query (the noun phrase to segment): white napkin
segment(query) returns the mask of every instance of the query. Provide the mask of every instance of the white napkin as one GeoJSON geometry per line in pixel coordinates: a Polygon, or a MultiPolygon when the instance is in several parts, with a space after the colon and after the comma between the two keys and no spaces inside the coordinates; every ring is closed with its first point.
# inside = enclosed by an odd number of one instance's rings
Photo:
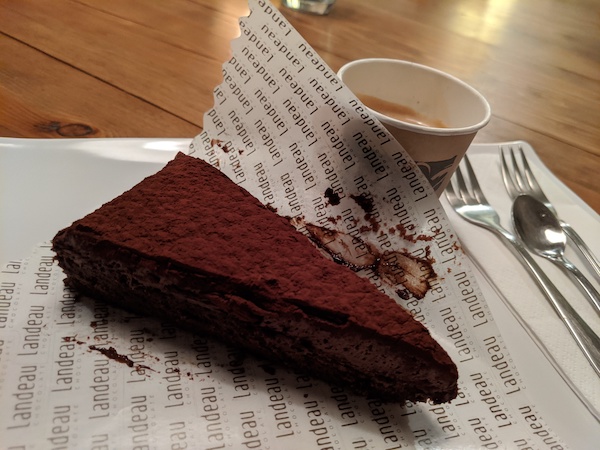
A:
{"type": "MultiPolygon", "coordinates": [[[[452,211],[445,198],[441,198],[442,202],[465,250],[476,266],[503,301],[518,315],[526,330],[565,380],[596,417],[600,417],[600,379],[588,362],[566,328],[527,271],[497,237],[485,229],[472,225],[452,211]]],[[[600,255],[600,216],[555,178],[541,162],[531,147],[523,142],[516,142],[511,145],[522,145],[535,175],[547,196],[555,206],[561,218],[571,224],[590,246],[596,255],[600,255]]],[[[467,153],[486,197],[501,217],[503,226],[513,232],[510,215],[511,203],[503,184],[500,170],[499,145],[472,145],[467,153]]],[[[535,256],[535,259],[576,310],[600,336],[600,318],[575,284],[557,267],[549,261],[535,256]]],[[[588,275],[587,267],[575,251],[567,249],[567,257],[588,275]]],[[[591,281],[599,289],[598,283],[591,281]]],[[[588,279],[593,280],[591,274],[588,279]]]]}

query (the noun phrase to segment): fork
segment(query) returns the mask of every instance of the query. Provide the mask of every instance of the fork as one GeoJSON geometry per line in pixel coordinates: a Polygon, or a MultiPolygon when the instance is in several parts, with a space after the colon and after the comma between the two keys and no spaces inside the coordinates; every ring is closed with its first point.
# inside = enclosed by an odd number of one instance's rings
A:
{"type": "Polygon", "coordinates": [[[520,145],[518,149],[522,163],[522,171],[517,161],[514,148],[509,147],[512,170],[507,161],[503,147],[501,150],[501,159],[502,177],[506,188],[513,201],[519,194],[528,194],[540,201],[556,216],[562,229],[591,267],[597,280],[600,281],[600,262],[580,236],[570,225],[559,217],[555,207],[550,202],[539,185],[529,165],[522,147],[520,145]]]}
{"type": "Polygon", "coordinates": [[[600,339],[572,307],[531,256],[526,250],[524,244],[513,234],[501,226],[499,215],[486,199],[480,187],[468,157],[465,154],[464,161],[470,185],[470,189],[459,165],[445,191],[446,196],[451,206],[461,217],[474,224],[484,228],[496,234],[530,272],[560,318],[564,323],[580,348],[597,374],[600,375],[600,339]],[[457,191],[454,190],[453,184],[457,185],[457,191]]]}

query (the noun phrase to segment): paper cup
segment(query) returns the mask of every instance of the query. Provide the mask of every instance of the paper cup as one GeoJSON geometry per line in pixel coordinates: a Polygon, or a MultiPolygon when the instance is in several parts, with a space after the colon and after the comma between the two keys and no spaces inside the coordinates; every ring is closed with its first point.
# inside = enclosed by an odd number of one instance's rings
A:
{"type": "Polygon", "coordinates": [[[490,121],[491,110],[488,102],[479,92],[457,78],[436,69],[407,61],[375,58],[358,60],[346,64],[339,70],[338,75],[347,87],[357,95],[384,125],[415,161],[440,196],[478,131],[490,121]],[[408,117],[402,115],[402,120],[393,117],[398,111],[390,112],[389,104],[369,104],[364,96],[381,100],[396,105],[405,113],[415,113],[421,116],[416,118],[419,123],[410,123],[408,117]],[[424,122],[423,117],[429,120],[424,122]]]}

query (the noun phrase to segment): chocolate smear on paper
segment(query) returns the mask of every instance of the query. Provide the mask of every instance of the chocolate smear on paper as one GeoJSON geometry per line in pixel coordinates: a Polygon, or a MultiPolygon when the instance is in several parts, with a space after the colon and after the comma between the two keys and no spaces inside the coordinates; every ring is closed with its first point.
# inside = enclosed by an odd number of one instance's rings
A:
{"type": "Polygon", "coordinates": [[[374,204],[373,199],[372,197],[365,194],[361,194],[357,195],[352,194],[350,197],[352,199],[367,213],[371,213],[374,209],[374,204]]]}
{"type": "MultiPolygon", "coordinates": [[[[303,225],[314,243],[328,254],[333,260],[350,268],[355,271],[369,269],[378,275],[387,285],[394,287],[401,285],[416,298],[421,299],[425,296],[430,287],[430,280],[437,277],[430,261],[412,256],[408,252],[394,251],[383,253],[359,236],[352,236],[346,233],[329,229],[305,222],[303,225]]],[[[396,291],[401,298],[406,299],[407,293],[402,289],[396,291]]]]}
{"type": "Polygon", "coordinates": [[[89,349],[95,351],[99,352],[109,358],[113,360],[126,365],[130,367],[134,367],[136,371],[143,374],[145,369],[154,371],[149,367],[144,365],[136,364],[131,360],[128,356],[119,354],[115,348],[111,346],[107,348],[98,347],[94,345],[89,345],[89,349]]]}

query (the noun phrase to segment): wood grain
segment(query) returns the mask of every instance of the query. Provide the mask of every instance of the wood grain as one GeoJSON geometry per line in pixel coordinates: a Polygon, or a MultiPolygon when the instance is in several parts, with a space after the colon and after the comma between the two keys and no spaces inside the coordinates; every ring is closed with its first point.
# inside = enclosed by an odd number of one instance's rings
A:
{"type": "MultiPolygon", "coordinates": [[[[203,113],[212,106],[212,89],[221,81],[221,66],[230,56],[230,41],[238,35],[238,17],[248,14],[247,0],[178,0],[158,1],[136,0],[0,0],[0,135],[23,137],[192,137],[200,131],[203,113]]],[[[319,17],[281,9],[285,16],[335,71],[349,60],[370,57],[385,57],[410,60],[439,68],[467,81],[489,99],[493,112],[491,123],[478,134],[476,142],[526,140],[532,144],[546,165],[596,211],[600,210],[600,3],[596,0],[565,1],[561,0],[459,0],[452,2],[441,0],[339,0],[329,16],[319,17]]]]}
{"type": "Polygon", "coordinates": [[[93,76],[84,74],[70,66],[62,63],[44,53],[4,36],[0,36],[0,54],[12,63],[4,66],[0,72],[0,133],[6,137],[66,138],[71,137],[178,137],[194,136],[201,128],[141,99],[131,95],[93,76]],[[44,70],[32,70],[36,67],[44,67],[44,70]]]}

